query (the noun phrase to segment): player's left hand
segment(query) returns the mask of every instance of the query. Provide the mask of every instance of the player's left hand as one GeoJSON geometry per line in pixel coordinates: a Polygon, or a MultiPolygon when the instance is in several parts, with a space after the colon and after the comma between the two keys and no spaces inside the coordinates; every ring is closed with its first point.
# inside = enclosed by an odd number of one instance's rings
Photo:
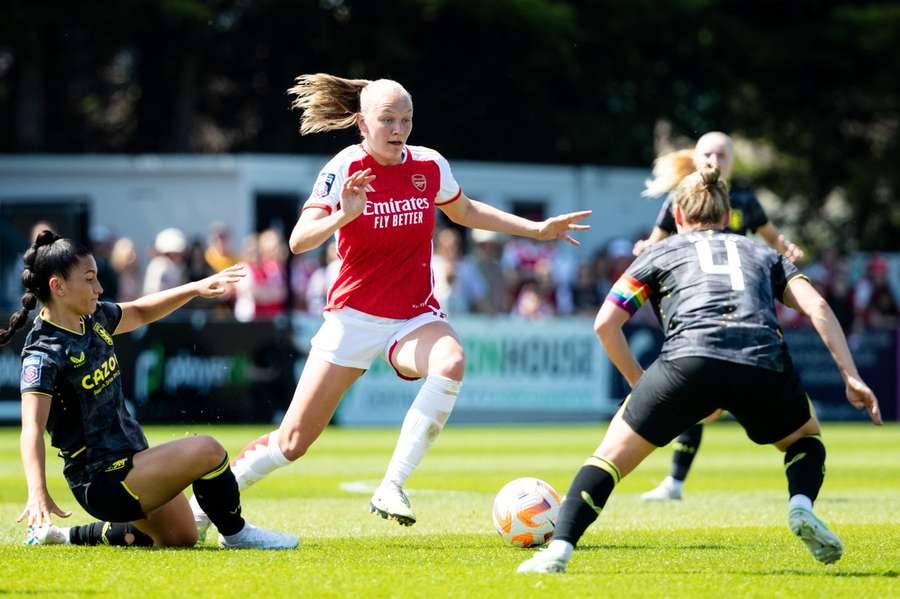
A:
{"type": "Polygon", "coordinates": [[[72,512],[63,510],[59,507],[46,491],[29,495],[25,509],[23,511],[16,520],[17,523],[21,522],[27,518],[27,522],[28,526],[38,527],[46,525],[52,524],[51,516],[55,515],[65,518],[71,517],[72,512]]]}
{"type": "Polygon", "coordinates": [[[246,267],[242,264],[238,264],[225,269],[217,273],[195,283],[197,295],[206,298],[213,298],[221,296],[233,285],[246,276],[246,267]]]}
{"type": "Polygon", "coordinates": [[[573,238],[568,233],[571,231],[586,230],[591,229],[590,225],[574,224],[586,218],[592,214],[591,210],[582,211],[564,214],[550,218],[542,222],[539,230],[535,238],[541,241],[562,239],[576,246],[580,246],[580,242],[573,238]]]}
{"type": "Polygon", "coordinates": [[[851,376],[846,379],[846,395],[848,400],[855,408],[860,410],[864,409],[874,424],[878,425],[882,424],[878,400],[872,391],[861,379],[851,376]]]}

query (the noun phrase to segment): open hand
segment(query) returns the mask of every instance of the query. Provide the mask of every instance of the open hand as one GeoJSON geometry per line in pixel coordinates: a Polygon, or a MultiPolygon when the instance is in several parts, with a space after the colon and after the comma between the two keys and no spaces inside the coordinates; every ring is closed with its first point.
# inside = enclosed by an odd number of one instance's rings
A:
{"type": "Polygon", "coordinates": [[[368,168],[357,172],[347,178],[342,187],[341,192],[341,210],[352,220],[359,216],[364,210],[367,199],[366,192],[374,190],[370,184],[377,177],[371,174],[371,169],[368,168]]]}
{"type": "Polygon", "coordinates": [[[72,512],[68,511],[63,511],[46,492],[35,496],[30,495],[25,508],[16,520],[17,524],[27,518],[27,523],[29,526],[38,527],[51,524],[51,515],[54,514],[63,518],[68,518],[72,512]]]}
{"type": "Polygon", "coordinates": [[[238,264],[225,269],[217,273],[195,283],[197,294],[202,297],[207,298],[213,298],[225,294],[228,289],[246,276],[246,267],[242,264],[238,264]]]}
{"type": "Polygon", "coordinates": [[[860,379],[852,376],[847,378],[846,383],[846,395],[849,403],[859,410],[865,409],[872,422],[877,425],[881,425],[882,423],[878,401],[872,390],[860,379]]]}
{"type": "Polygon", "coordinates": [[[569,231],[586,230],[591,229],[590,225],[574,224],[586,218],[592,214],[591,210],[585,211],[575,212],[561,215],[550,218],[542,222],[539,230],[536,236],[537,240],[553,240],[562,239],[578,247],[581,243],[569,235],[569,231]]]}

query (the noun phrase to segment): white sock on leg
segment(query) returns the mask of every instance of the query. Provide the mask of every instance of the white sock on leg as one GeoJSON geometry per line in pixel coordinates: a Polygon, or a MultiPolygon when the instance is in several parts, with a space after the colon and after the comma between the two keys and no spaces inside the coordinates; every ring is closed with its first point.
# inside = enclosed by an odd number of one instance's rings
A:
{"type": "Polygon", "coordinates": [[[568,561],[571,557],[574,550],[574,546],[570,542],[561,540],[552,540],[548,546],[547,551],[559,556],[568,561]]]}
{"type": "Polygon", "coordinates": [[[798,494],[791,497],[789,501],[789,510],[796,508],[802,508],[807,510],[811,512],[813,505],[811,499],[807,496],[800,494],[798,494]]]}
{"type": "Polygon", "coordinates": [[[390,482],[402,487],[441,431],[451,412],[462,383],[439,375],[429,375],[426,379],[404,419],[398,441],[384,477],[384,482],[390,482]]]}
{"type": "Polygon", "coordinates": [[[290,463],[281,450],[278,443],[278,431],[277,429],[251,443],[233,463],[232,470],[237,480],[239,489],[243,490],[261,480],[275,470],[290,463]]]}
{"type": "Polygon", "coordinates": [[[679,492],[683,490],[684,481],[673,478],[671,475],[666,478],[664,482],[672,489],[679,492]]]}

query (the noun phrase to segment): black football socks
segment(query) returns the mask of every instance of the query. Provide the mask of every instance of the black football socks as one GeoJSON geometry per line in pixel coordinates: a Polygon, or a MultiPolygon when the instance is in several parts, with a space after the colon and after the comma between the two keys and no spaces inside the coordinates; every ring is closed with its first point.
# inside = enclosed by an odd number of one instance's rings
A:
{"type": "Polygon", "coordinates": [[[670,476],[674,479],[680,481],[684,481],[687,476],[700,445],[703,432],[703,425],[698,423],[692,426],[676,438],[670,476]]]}
{"type": "Polygon", "coordinates": [[[824,480],[826,452],[824,445],[818,436],[807,436],[797,441],[788,448],[784,457],[785,471],[788,482],[789,496],[804,495],[812,501],[816,499],[824,480]]]}
{"type": "Polygon", "coordinates": [[[619,472],[615,465],[607,460],[594,456],[589,459],[576,475],[561,506],[559,518],[552,539],[565,541],[575,545],[588,527],[596,520],[620,478],[619,472]]]}
{"type": "Polygon", "coordinates": [[[153,546],[153,540],[147,535],[129,523],[114,523],[97,521],[91,524],[71,527],[69,531],[69,543],[73,545],[88,545],[133,546],[148,547],[153,546]]]}
{"type": "Polygon", "coordinates": [[[193,483],[193,490],[198,503],[221,534],[227,536],[234,534],[242,530],[245,524],[244,520],[241,516],[240,495],[237,481],[230,467],[227,454],[221,464],[193,483]]]}

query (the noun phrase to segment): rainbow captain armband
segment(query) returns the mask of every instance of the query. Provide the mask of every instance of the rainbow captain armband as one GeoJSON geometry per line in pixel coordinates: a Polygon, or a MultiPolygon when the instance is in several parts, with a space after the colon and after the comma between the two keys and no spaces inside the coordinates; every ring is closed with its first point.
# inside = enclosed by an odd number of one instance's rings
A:
{"type": "Polygon", "coordinates": [[[626,311],[631,317],[646,302],[650,294],[649,287],[629,275],[624,274],[617,281],[608,294],[606,299],[626,311]]]}

